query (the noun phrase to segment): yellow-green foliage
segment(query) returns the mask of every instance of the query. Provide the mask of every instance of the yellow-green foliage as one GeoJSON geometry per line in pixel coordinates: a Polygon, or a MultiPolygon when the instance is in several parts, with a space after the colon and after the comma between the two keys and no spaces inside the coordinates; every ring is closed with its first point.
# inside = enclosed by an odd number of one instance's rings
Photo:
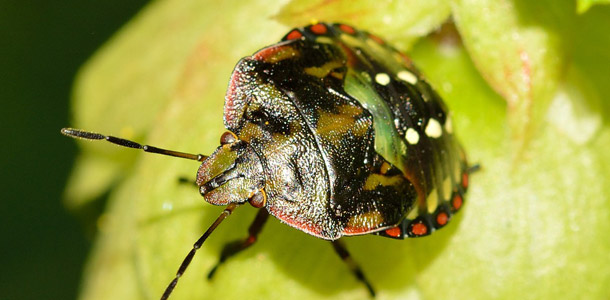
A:
{"type": "MultiPolygon", "coordinates": [[[[303,0],[284,3],[269,1],[237,1],[159,0],[150,4],[89,61],[80,74],[74,91],[74,127],[116,135],[165,148],[208,154],[213,151],[223,130],[222,107],[229,76],[238,59],[277,41],[290,27],[316,20],[345,22],[370,31],[407,50],[453,111],[454,126],[472,162],[482,164],[482,170],[472,176],[466,205],[446,228],[426,238],[398,241],[372,236],[346,238],[346,244],[378,290],[379,299],[610,299],[610,128],[607,121],[610,114],[610,6],[589,6],[600,1],[586,0],[574,1],[483,0],[429,1],[303,0]],[[463,40],[450,40],[451,35],[427,35],[452,17],[463,40]]],[[[81,299],[158,299],[192,244],[223,209],[206,204],[194,187],[177,183],[180,176],[196,177],[197,163],[131,151],[99,143],[82,143],[83,150],[67,191],[69,207],[77,207],[111,188],[107,210],[99,222],[99,233],[83,278],[81,299]]],[[[243,206],[218,228],[196,257],[172,296],[177,299],[367,299],[367,291],[352,275],[327,243],[270,219],[257,244],[223,265],[212,282],[203,279],[216,260],[224,242],[244,237],[256,210],[243,206]]]]}

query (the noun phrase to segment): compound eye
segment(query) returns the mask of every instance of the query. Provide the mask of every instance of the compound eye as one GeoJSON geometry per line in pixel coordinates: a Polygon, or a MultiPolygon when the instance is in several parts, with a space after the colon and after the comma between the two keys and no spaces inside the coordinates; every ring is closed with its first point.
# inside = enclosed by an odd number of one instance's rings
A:
{"type": "Polygon", "coordinates": [[[266,194],[263,189],[262,189],[255,191],[253,195],[248,200],[251,205],[256,208],[261,208],[265,206],[267,198],[266,194]]]}
{"type": "Polygon", "coordinates": [[[221,136],[220,140],[220,144],[223,145],[235,143],[238,139],[236,135],[233,133],[229,131],[225,131],[221,136]]]}

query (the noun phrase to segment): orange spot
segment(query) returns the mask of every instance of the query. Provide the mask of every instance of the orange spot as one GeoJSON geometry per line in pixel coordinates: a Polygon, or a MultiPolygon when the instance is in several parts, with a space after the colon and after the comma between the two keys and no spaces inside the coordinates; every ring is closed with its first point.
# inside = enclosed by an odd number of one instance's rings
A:
{"type": "Polygon", "coordinates": [[[464,189],[467,189],[468,187],[468,173],[464,172],[466,173],[463,173],[462,178],[462,185],[464,189]]]}
{"type": "Polygon", "coordinates": [[[419,236],[424,235],[428,232],[428,228],[422,223],[417,223],[412,226],[411,231],[413,234],[419,236]]]}
{"type": "Polygon", "coordinates": [[[385,229],[385,233],[390,236],[398,238],[401,234],[401,229],[398,227],[392,227],[394,228],[390,228],[386,230],[385,229]]]}
{"type": "Polygon", "coordinates": [[[292,40],[301,38],[303,36],[301,32],[295,29],[296,30],[291,31],[286,37],[287,40],[292,40]]]}
{"type": "Polygon", "coordinates": [[[343,233],[349,235],[355,235],[364,234],[370,232],[372,228],[369,226],[347,226],[343,229],[343,233]]]}
{"type": "Polygon", "coordinates": [[[314,34],[321,35],[326,34],[327,30],[327,28],[324,24],[320,23],[313,25],[309,28],[314,34]]]}
{"type": "Polygon", "coordinates": [[[437,215],[436,220],[438,225],[444,226],[448,221],[448,217],[447,213],[443,212],[441,212],[437,215]]]}
{"type": "Polygon", "coordinates": [[[369,38],[370,38],[379,44],[384,44],[384,41],[380,38],[372,34],[369,34],[369,38]]]}
{"type": "Polygon", "coordinates": [[[246,243],[251,244],[252,244],[256,241],[256,237],[252,236],[249,236],[247,239],[246,243]]]}
{"type": "Polygon", "coordinates": [[[384,175],[391,169],[391,165],[389,163],[385,162],[383,162],[380,168],[380,172],[383,176],[384,175]]]}
{"type": "Polygon", "coordinates": [[[461,207],[463,203],[463,200],[461,196],[457,194],[453,197],[452,205],[454,209],[455,210],[459,210],[461,207]]]}
{"type": "Polygon", "coordinates": [[[340,30],[349,34],[353,34],[355,33],[355,29],[352,27],[348,25],[342,24],[339,25],[340,30]]]}

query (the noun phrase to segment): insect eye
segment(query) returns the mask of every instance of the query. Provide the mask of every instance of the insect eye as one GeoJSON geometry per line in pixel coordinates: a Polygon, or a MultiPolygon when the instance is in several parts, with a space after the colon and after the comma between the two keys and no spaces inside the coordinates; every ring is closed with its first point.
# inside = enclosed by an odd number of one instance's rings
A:
{"type": "Polygon", "coordinates": [[[266,200],[266,194],[263,189],[262,189],[255,191],[253,195],[248,200],[251,205],[256,208],[260,208],[265,206],[267,198],[266,200]]]}
{"type": "Polygon", "coordinates": [[[221,136],[220,141],[221,146],[222,145],[235,143],[237,140],[237,138],[235,134],[229,131],[225,131],[221,136]]]}

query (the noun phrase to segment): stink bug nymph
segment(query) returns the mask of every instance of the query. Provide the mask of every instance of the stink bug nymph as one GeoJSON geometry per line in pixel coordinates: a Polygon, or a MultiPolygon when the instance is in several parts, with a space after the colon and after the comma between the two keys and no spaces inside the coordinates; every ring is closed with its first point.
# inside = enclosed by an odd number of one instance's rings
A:
{"type": "Polygon", "coordinates": [[[225,100],[224,123],[228,131],[221,135],[219,147],[209,156],[166,150],[115,137],[73,129],[62,129],[62,133],[72,137],[107,141],[121,146],[202,162],[195,179],[200,193],[210,204],[227,206],[224,211],[195,244],[161,298],[168,298],[196,252],[214,229],[240,205],[248,203],[259,210],[246,239],[225,245],[218,264],[208,273],[210,278],[223,261],[254,244],[269,214],[297,229],[319,238],[329,240],[338,254],[374,297],[374,289],[360,268],[352,259],[340,239],[345,236],[372,234],[397,239],[425,236],[445,226],[462,205],[468,184],[469,171],[464,152],[454,136],[451,118],[443,101],[420,74],[406,55],[400,53],[377,37],[344,24],[317,23],[306,27],[293,29],[278,43],[262,49],[238,62],[231,77],[225,100]]]}

